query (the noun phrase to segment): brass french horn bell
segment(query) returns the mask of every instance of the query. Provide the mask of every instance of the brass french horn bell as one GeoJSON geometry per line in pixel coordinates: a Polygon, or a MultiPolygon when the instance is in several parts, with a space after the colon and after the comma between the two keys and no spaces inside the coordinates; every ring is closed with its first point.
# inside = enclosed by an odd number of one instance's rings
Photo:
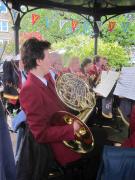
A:
{"type": "Polygon", "coordinates": [[[76,132],[75,136],[75,140],[71,141],[63,141],[63,143],[74,151],[80,153],[86,153],[92,150],[94,146],[94,139],[92,134],[90,130],[85,123],[92,111],[95,105],[95,97],[94,93],[89,91],[89,87],[87,83],[82,79],[77,76],[77,75],[69,73],[65,73],[58,77],[56,81],[56,91],[58,96],[64,104],[68,106],[70,108],[80,113],[79,114],[78,116],[75,116],[70,113],[64,111],[60,111],[55,114],[53,118],[53,121],[55,118],[55,123],[57,122],[60,126],[60,124],[63,125],[67,124],[71,125],[75,120],[79,123],[81,128],[76,132]],[[57,119],[58,115],[63,118],[58,118],[58,121],[57,119]]]}
{"type": "Polygon", "coordinates": [[[58,111],[58,112],[54,114],[52,118],[53,121],[52,125],[60,125],[58,126],[67,125],[72,125],[76,120],[79,123],[80,127],[80,128],[75,134],[75,140],[70,141],[64,140],[63,143],[72,150],[78,153],[86,153],[92,150],[94,146],[94,141],[93,136],[89,128],[75,116],[70,113],[69,113],[65,111],[58,111]]]}

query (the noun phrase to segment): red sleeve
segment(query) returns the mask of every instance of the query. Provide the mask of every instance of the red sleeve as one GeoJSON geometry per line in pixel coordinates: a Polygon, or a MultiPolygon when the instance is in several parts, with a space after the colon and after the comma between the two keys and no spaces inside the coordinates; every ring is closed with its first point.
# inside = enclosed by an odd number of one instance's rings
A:
{"type": "Polygon", "coordinates": [[[130,125],[131,131],[131,135],[134,131],[135,133],[135,105],[133,105],[131,116],[130,125]]]}
{"type": "Polygon", "coordinates": [[[20,102],[21,106],[24,110],[26,114],[27,118],[27,122],[31,131],[38,143],[42,143],[59,142],[65,140],[73,140],[74,138],[74,132],[73,127],[72,125],[60,126],[49,126],[48,122],[47,115],[45,115],[45,108],[43,108],[41,96],[37,96],[37,92],[32,89],[34,88],[30,88],[23,88],[20,94],[20,102]]]}
{"type": "Polygon", "coordinates": [[[122,147],[124,147],[135,148],[135,131],[122,145],[122,147]]]}
{"type": "Polygon", "coordinates": [[[135,147],[135,104],[132,109],[131,117],[130,124],[131,134],[129,138],[121,145],[124,147],[135,147]]]}

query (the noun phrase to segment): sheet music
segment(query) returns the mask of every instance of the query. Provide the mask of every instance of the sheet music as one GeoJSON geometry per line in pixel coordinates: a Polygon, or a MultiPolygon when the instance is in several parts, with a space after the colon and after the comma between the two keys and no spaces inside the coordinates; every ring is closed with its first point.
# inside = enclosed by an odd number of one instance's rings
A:
{"type": "Polygon", "coordinates": [[[107,97],[111,91],[119,76],[119,73],[114,71],[107,71],[109,72],[105,71],[102,71],[101,77],[101,81],[97,86],[97,87],[93,89],[94,91],[95,92],[103,96],[103,97],[107,97]]]}
{"type": "Polygon", "coordinates": [[[115,90],[113,94],[116,95],[120,96],[121,97],[129,98],[130,99],[135,100],[135,67],[124,67],[121,72],[120,77],[117,83],[115,90]]]}

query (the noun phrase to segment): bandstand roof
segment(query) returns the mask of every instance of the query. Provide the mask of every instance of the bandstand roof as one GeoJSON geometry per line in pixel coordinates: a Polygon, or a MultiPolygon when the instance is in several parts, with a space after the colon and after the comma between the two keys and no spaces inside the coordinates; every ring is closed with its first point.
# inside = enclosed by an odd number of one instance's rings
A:
{"type": "Polygon", "coordinates": [[[27,5],[42,8],[58,9],[60,10],[73,12],[81,14],[83,14],[100,17],[106,15],[121,14],[130,12],[135,11],[135,0],[8,0],[11,2],[15,4],[15,3],[23,5],[27,5]]]}

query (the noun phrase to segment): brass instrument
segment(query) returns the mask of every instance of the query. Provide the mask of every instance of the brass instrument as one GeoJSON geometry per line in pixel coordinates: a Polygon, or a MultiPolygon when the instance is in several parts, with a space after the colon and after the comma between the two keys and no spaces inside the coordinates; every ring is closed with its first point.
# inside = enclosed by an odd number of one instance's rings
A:
{"type": "Polygon", "coordinates": [[[118,113],[121,118],[121,119],[128,128],[129,126],[129,121],[125,118],[123,113],[121,109],[119,107],[118,109],[118,113]]]}
{"type": "MultiPolygon", "coordinates": [[[[82,79],[77,76],[77,75],[69,73],[65,73],[57,78],[56,83],[56,90],[57,94],[63,103],[69,107],[70,108],[80,113],[79,114],[78,116],[75,116],[70,113],[61,111],[56,113],[54,118],[57,122],[58,113],[62,116],[62,120],[64,124],[73,124],[74,121],[77,121],[80,125],[81,128],[76,132],[74,141],[63,141],[63,143],[74,151],[80,153],[86,153],[92,150],[94,146],[94,139],[92,134],[90,130],[85,123],[92,111],[96,103],[95,98],[95,94],[89,90],[89,87],[87,83],[82,79]]],[[[60,118],[58,118],[58,121],[60,121],[60,118]]]]}

